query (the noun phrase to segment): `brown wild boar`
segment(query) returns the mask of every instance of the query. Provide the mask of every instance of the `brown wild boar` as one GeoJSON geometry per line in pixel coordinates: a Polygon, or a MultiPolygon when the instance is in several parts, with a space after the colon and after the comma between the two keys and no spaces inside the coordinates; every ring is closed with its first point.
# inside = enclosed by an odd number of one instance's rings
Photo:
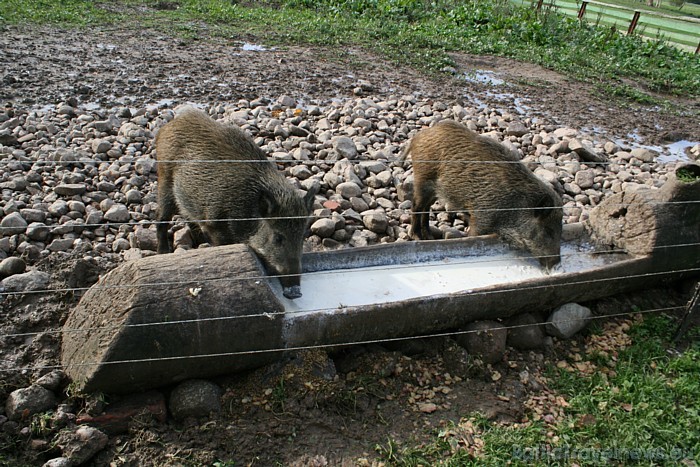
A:
{"type": "Polygon", "coordinates": [[[451,209],[468,211],[469,215],[469,235],[495,234],[514,247],[526,250],[539,259],[540,263],[548,269],[560,262],[560,246],[562,227],[562,200],[551,185],[539,179],[519,160],[517,156],[497,141],[474,133],[458,122],[447,120],[419,132],[410,142],[405,151],[405,155],[411,154],[414,174],[414,190],[411,222],[414,239],[430,239],[428,211],[436,199],[442,199],[451,209]]]}
{"type": "Polygon", "coordinates": [[[300,279],[303,242],[314,197],[314,192],[308,192],[302,198],[249,136],[237,127],[215,121],[201,111],[188,109],[161,128],[156,137],[155,145],[158,163],[158,215],[157,236],[159,253],[170,252],[167,223],[176,213],[191,221],[199,221],[200,236],[205,236],[212,245],[246,243],[253,249],[271,273],[279,275],[285,296],[290,299],[301,297],[300,279]]]}

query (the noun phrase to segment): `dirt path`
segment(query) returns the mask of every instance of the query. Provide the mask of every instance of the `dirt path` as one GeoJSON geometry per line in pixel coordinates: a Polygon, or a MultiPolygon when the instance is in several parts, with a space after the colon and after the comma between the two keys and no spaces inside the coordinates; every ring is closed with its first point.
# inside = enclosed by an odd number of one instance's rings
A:
{"type": "Polygon", "coordinates": [[[150,31],[100,30],[76,33],[50,29],[8,28],[0,39],[0,62],[3,72],[0,99],[23,105],[51,105],[75,96],[80,102],[105,106],[176,102],[221,103],[284,95],[308,102],[320,102],[351,96],[359,86],[367,94],[383,96],[412,94],[449,101],[491,104],[496,103],[511,111],[525,110],[527,114],[576,128],[606,133],[612,139],[625,139],[633,135],[640,143],[651,144],[663,142],[671,132],[691,141],[700,141],[699,100],[671,98],[668,110],[613,101],[586,85],[538,66],[502,58],[454,54],[457,66],[454,74],[429,78],[413,70],[399,67],[358,49],[340,51],[307,47],[268,49],[242,41],[198,41],[174,39],[150,31]],[[496,80],[463,78],[484,70],[494,72],[496,80]]]}

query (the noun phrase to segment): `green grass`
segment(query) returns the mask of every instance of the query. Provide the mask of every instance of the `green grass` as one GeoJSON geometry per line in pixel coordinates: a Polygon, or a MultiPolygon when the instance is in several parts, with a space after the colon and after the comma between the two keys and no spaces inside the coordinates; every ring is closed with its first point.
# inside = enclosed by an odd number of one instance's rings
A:
{"type": "Polygon", "coordinates": [[[684,183],[694,183],[700,181],[700,173],[698,173],[698,170],[694,170],[690,167],[681,167],[676,172],[676,176],[678,180],[684,183]]]}
{"type": "Polygon", "coordinates": [[[37,0],[0,0],[0,22],[6,22],[11,24],[29,22],[29,23],[71,25],[105,24],[113,20],[121,20],[125,17],[111,13],[96,6],[95,2],[88,0],[69,0],[57,1],[49,0],[45,1],[37,0]]]}
{"type": "Polygon", "coordinates": [[[477,429],[481,444],[478,456],[471,455],[466,447],[458,442],[461,424],[452,426],[437,435],[430,444],[400,447],[393,440],[377,448],[381,459],[398,466],[429,465],[457,466],[478,465],[505,465],[508,461],[515,465],[569,465],[575,460],[580,465],[601,465],[607,459],[609,465],[681,465],[681,457],[694,458],[700,455],[700,404],[700,346],[698,342],[679,356],[673,357],[667,353],[675,321],[662,316],[647,316],[642,323],[635,325],[629,330],[633,344],[618,354],[616,359],[604,353],[584,354],[583,362],[592,362],[598,369],[587,375],[552,366],[549,371],[550,388],[566,398],[568,405],[556,423],[548,424],[541,420],[522,425],[504,425],[488,421],[473,413],[468,424],[477,429]],[[570,456],[568,461],[563,461],[563,456],[570,456]]]}
{"type": "Polygon", "coordinates": [[[693,347],[677,358],[670,358],[666,351],[669,346],[673,324],[671,320],[660,316],[648,316],[642,324],[631,329],[634,346],[621,352],[612,377],[599,372],[589,377],[582,378],[572,373],[560,370],[555,376],[556,390],[567,395],[570,405],[569,414],[574,418],[586,415],[593,415],[596,421],[584,428],[563,432],[563,439],[579,445],[619,447],[650,449],[662,448],[669,452],[674,448],[700,453],[700,437],[696,428],[700,422],[700,413],[697,401],[700,396],[700,346],[693,347]]]}
{"type": "Polygon", "coordinates": [[[453,2],[445,0],[281,0],[277,2],[250,2],[238,4],[229,0],[176,0],[177,10],[159,9],[160,1],[124,0],[116,2],[96,2],[85,0],[0,0],[0,23],[15,24],[31,23],[56,25],[64,27],[148,27],[179,35],[185,39],[201,39],[212,36],[234,40],[251,39],[270,45],[309,44],[327,47],[329,54],[343,55],[342,50],[352,47],[364,48],[399,63],[435,73],[452,64],[451,52],[498,55],[534,62],[597,86],[604,94],[642,103],[657,102],[650,92],[692,96],[700,96],[700,57],[678,50],[659,41],[628,37],[612,32],[609,28],[586,25],[550,10],[538,16],[532,8],[516,6],[506,0],[474,2],[453,2]],[[634,90],[625,81],[635,83],[634,90]]]}

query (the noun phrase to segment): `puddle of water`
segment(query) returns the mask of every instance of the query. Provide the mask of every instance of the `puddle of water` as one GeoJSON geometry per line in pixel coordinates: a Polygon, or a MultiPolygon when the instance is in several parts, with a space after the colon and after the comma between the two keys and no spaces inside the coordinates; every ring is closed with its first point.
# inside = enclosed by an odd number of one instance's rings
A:
{"type": "Polygon", "coordinates": [[[607,130],[603,128],[599,127],[582,127],[581,130],[582,133],[594,136],[601,136],[607,134],[607,130]]]}
{"type": "Polygon", "coordinates": [[[630,149],[643,148],[655,151],[660,155],[656,158],[656,162],[663,163],[692,162],[687,152],[688,149],[700,144],[700,142],[683,140],[665,145],[645,145],[641,143],[642,139],[638,134],[633,132],[627,135],[627,140],[631,141],[631,144],[624,140],[615,140],[615,143],[621,146],[629,146],[630,149]]]}
{"type": "Polygon", "coordinates": [[[490,85],[495,86],[503,85],[505,81],[499,78],[497,78],[494,72],[486,70],[473,70],[475,71],[464,73],[463,75],[465,80],[473,83],[490,85]]]}
{"type": "Polygon", "coordinates": [[[522,103],[526,101],[526,99],[520,98],[516,98],[513,102],[515,110],[520,114],[522,115],[529,114],[531,109],[531,107],[522,103]]]}
{"type": "MultiPolygon", "coordinates": [[[[507,251],[492,255],[473,257],[450,257],[428,262],[330,270],[302,275],[302,297],[292,300],[284,298],[278,281],[271,281],[274,290],[288,312],[331,311],[338,308],[396,302],[421,297],[471,291],[492,285],[516,283],[524,280],[548,277],[537,261],[516,251],[507,251]]],[[[563,244],[562,249],[562,262],[550,274],[557,275],[588,270],[626,258],[626,255],[594,255],[588,245],[563,244]]]]}
{"type": "Polygon", "coordinates": [[[698,144],[700,144],[700,142],[694,142],[683,140],[664,146],[660,151],[661,155],[657,159],[657,161],[665,163],[670,162],[690,162],[691,160],[686,150],[693,147],[698,144]]]}
{"type": "Polygon", "coordinates": [[[89,102],[85,103],[81,103],[80,105],[84,110],[91,111],[95,110],[99,110],[103,107],[98,103],[96,102],[89,102]]]}
{"type": "Polygon", "coordinates": [[[174,99],[168,98],[164,98],[157,101],[156,101],[154,105],[159,108],[168,107],[168,108],[172,107],[176,104],[176,100],[174,99]]]}
{"type": "Polygon", "coordinates": [[[496,92],[487,91],[485,94],[490,97],[500,100],[512,100],[516,99],[516,96],[512,93],[494,93],[496,92]]]}
{"type": "MultiPolygon", "coordinates": [[[[642,143],[643,138],[636,132],[632,132],[627,135],[627,139],[636,143],[639,145],[642,143]]],[[[618,141],[617,144],[621,144],[618,141]]]]}
{"type": "MultiPolygon", "coordinates": [[[[529,99],[518,97],[512,93],[497,93],[490,91],[486,91],[485,95],[494,99],[503,101],[507,101],[514,106],[513,107],[518,114],[523,115],[529,115],[531,112],[531,107],[525,104],[529,99]]],[[[482,100],[475,96],[468,95],[468,97],[471,104],[475,106],[476,109],[483,110],[489,106],[482,100]]]]}
{"type": "Polygon", "coordinates": [[[247,42],[242,44],[240,48],[245,51],[257,51],[261,52],[263,51],[267,51],[267,50],[264,46],[248,43],[247,42]]]}
{"type": "Polygon", "coordinates": [[[475,96],[467,96],[471,105],[473,105],[476,109],[481,110],[486,109],[487,105],[484,101],[475,96]]]}

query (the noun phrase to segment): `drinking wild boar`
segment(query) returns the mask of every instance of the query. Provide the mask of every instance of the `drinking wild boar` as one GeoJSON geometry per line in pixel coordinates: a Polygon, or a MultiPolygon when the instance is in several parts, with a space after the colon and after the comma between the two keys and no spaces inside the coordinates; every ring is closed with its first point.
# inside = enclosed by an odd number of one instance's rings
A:
{"type": "Polygon", "coordinates": [[[404,153],[411,154],[414,174],[413,212],[411,217],[412,235],[415,239],[432,239],[429,229],[429,209],[436,199],[440,199],[453,209],[467,211],[469,215],[469,235],[497,234],[500,238],[514,247],[526,250],[539,259],[540,263],[548,269],[560,262],[560,249],[562,226],[562,200],[551,185],[541,180],[530,171],[512,151],[493,139],[475,133],[456,121],[447,120],[421,131],[410,141],[404,153]]]}
{"type": "Polygon", "coordinates": [[[158,163],[158,215],[157,236],[159,253],[171,252],[167,223],[176,213],[191,221],[196,234],[195,220],[201,230],[198,234],[214,245],[245,243],[252,248],[271,273],[279,275],[285,297],[292,299],[301,296],[300,281],[302,249],[308,219],[314,199],[314,192],[308,192],[302,197],[248,135],[235,126],[215,121],[201,111],[188,109],[161,128],[156,137],[155,145],[158,163]]]}

